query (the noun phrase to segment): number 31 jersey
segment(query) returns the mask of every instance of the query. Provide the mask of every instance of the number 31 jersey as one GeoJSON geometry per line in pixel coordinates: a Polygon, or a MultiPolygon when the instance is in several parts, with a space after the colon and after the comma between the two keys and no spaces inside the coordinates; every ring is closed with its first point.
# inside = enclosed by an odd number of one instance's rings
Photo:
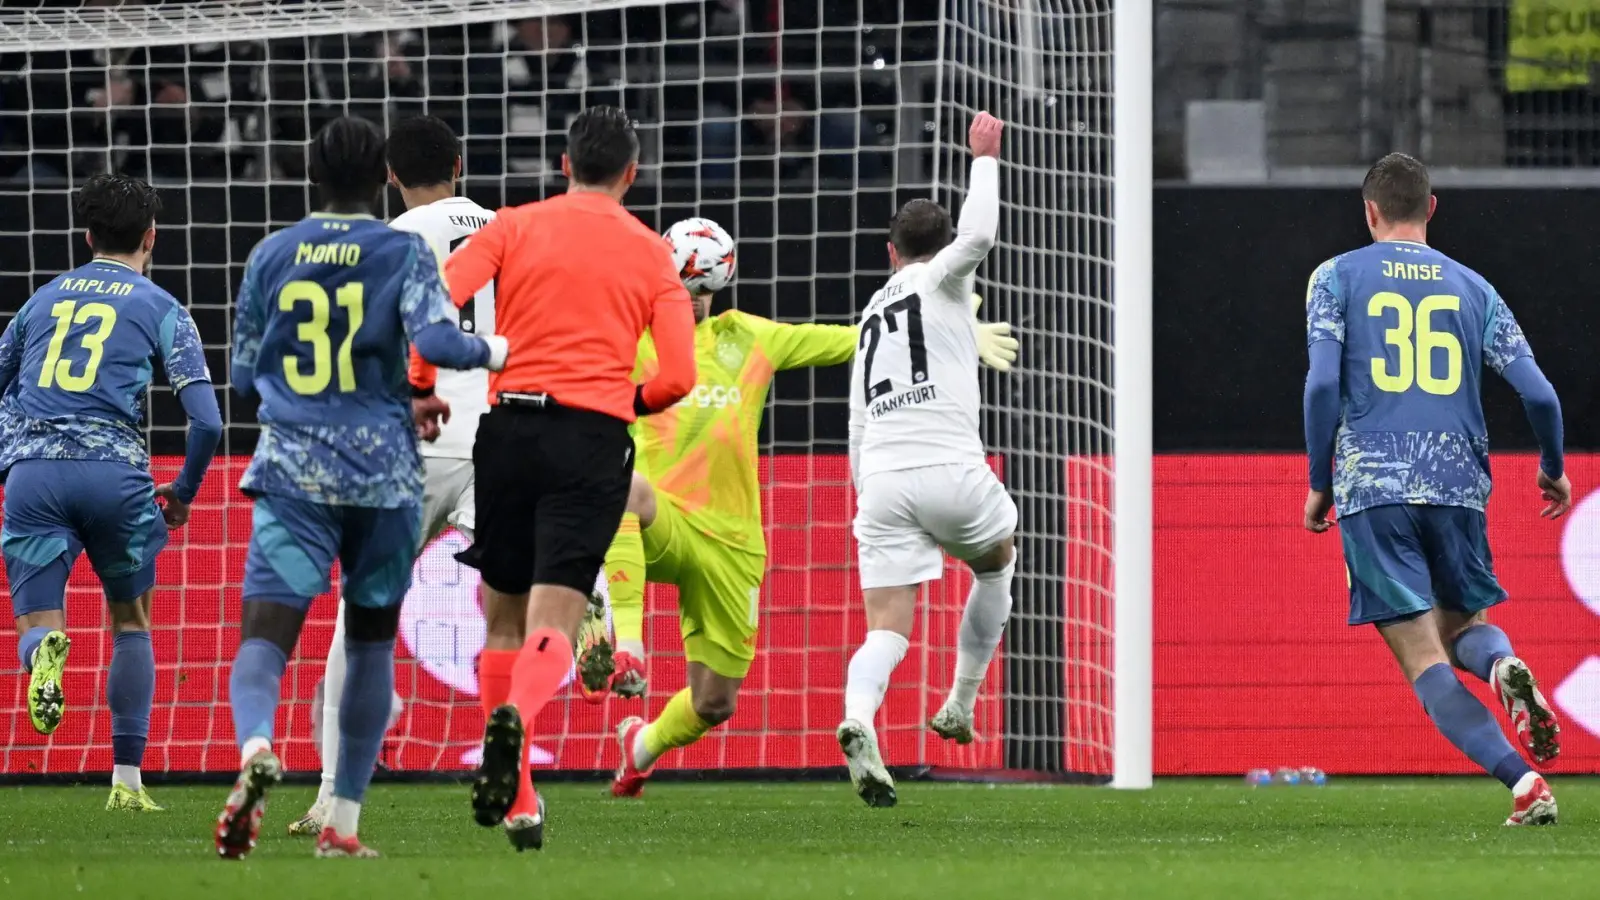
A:
{"type": "MultiPolygon", "coordinates": [[[[441,433],[436,441],[422,444],[423,456],[470,460],[479,419],[488,409],[488,373],[487,369],[459,370],[440,369],[437,375],[436,392],[451,408],[450,422],[442,424],[441,433]]],[[[425,239],[441,264],[496,214],[465,197],[451,197],[411,209],[391,221],[392,228],[417,234],[425,239]]],[[[492,280],[458,311],[448,303],[450,314],[464,332],[484,336],[494,334],[494,284],[492,280]]]]}
{"type": "Polygon", "coordinates": [[[853,444],[858,444],[858,479],[879,472],[961,462],[985,463],[985,455],[980,433],[979,359],[970,304],[972,278],[952,276],[939,256],[931,262],[906,265],[873,297],[863,313],[850,382],[850,429],[853,444]]]}
{"type": "Polygon", "coordinates": [[[432,324],[452,321],[437,258],[421,236],[393,229],[371,217],[317,214],[267,237],[250,256],[240,285],[235,320],[233,375],[235,382],[249,382],[261,399],[258,418],[264,428],[240,488],[248,493],[287,496],[322,504],[393,508],[421,503],[423,468],[412,418],[407,368],[410,337],[432,324]]]}
{"type": "Polygon", "coordinates": [[[1328,339],[1342,344],[1341,417],[1336,443],[1333,481],[1336,507],[1342,516],[1390,504],[1457,506],[1483,510],[1491,488],[1487,434],[1480,396],[1482,367],[1500,373],[1516,359],[1533,354],[1505,301],[1484,278],[1439,251],[1419,243],[1386,240],[1323,262],[1310,279],[1306,300],[1308,345],[1328,339]]]}
{"type": "Polygon", "coordinates": [[[144,399],[157,365],[174,391],[210,380],[199,335],[189,314],[173,296],[121,262],[97,259],[47,282],[23,305],[0,338],[0,474],[25,459],[65,459],[124,462],[144,470],[149,466],[141,427],[144,399]]]}

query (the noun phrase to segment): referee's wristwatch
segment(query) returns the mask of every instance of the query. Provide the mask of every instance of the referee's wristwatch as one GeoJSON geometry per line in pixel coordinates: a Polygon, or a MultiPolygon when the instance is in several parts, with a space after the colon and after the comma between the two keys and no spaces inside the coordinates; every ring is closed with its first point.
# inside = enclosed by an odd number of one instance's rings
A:
{"type": "Polygon", "coordinates": [[[414,400],[426,399],[435,395],[436,390],[436,386],[432,385],[423,388],[413,384],[411,386],[411,395],[414,400]]]}

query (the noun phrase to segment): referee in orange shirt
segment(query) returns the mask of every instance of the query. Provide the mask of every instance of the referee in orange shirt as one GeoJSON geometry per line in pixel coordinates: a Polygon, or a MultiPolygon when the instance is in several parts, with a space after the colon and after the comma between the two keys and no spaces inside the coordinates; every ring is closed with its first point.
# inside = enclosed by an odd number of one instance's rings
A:
{"type": "Polygon", "coordinates": [[[495,330],[510,342],[505,366],[489,380],[490,411],[480,421],[474,449],[476,524],[473,544],[457,558],[481,572],[489,637],[479,661],[480,691],[488,716],[481,764],[472,791],[475,819],[485,827],[503,823],[516,849],[542,845],[544,806],[531,784],[523,731],[567,679],[573,665],[573,648],[592,586],[625,510],[634,461],[629,426],[636,417],[664,410],[686,395],[696,382],[691,302],[662,239],[623,208],[620,201],[637,176],[638,140],[624,111],[600,105],[581,112],[570,127],[562,168],[569,181],[568,193],[545,201],[502,210],[448,259],[444,272],[458,308],[495,279],[495,330]],[[661,354],[659,375],[640,386],[631,381],[639,340],[648,327],[661,354]]]}

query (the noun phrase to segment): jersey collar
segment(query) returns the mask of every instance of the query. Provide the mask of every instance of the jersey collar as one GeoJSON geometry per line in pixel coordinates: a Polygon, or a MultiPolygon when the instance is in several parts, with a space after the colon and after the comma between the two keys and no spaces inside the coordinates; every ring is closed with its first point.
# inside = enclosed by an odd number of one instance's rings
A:
{"type": "Polygon", "coordinates": [[[348,220],[376,220],[375,216],[368,214],[343,214],[324,212],[312,212],[309,217],[315,219],[348,220]]]}
{"type": "Polygon", "coordinates": [[[96,257],[91,260],[91,264],[104,264],[116,266],[124,268],[130,271],[135,271],[133,267],[121,261],[104,257],[96,257]]]}

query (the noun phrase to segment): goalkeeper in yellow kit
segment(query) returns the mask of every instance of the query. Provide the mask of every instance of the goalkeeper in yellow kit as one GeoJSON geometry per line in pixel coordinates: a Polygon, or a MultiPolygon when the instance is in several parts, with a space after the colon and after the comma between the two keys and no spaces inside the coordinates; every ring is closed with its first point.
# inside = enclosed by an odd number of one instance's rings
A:
{"type": "MultiPolygon", "coordinates": [[[[694,390],[673,408],[635,422],[636,467],[627,512],[606,558],[616,642],[611,690],[621,696],[643,695],[643,607],[646,581],[677,586],[688,682],[649,724],[639,717],[626,718],[617,728],[621,759],[612,788],[613,796],[638,797],[655,761],[670,749],[688,746],[733,715],[739,688],[755,656],[759,596],[766,569],[766,549],[761,518],[757,434],[772,378],[778,370],[849,363],[858,347],[859,330],[854,326],[779,323],[732,309],[710,316],[712,296],[733,278],[733,242],[717,223],[698,217],[675,224],[666,235],[694,304],[698,379],[694,390]]],[[[975,323],[981,356],[986,365],[1005,371],[1015,358],[1017,344],[1007,323],[975,323]]],[[[634,379],[648,378],[657,366],[655,349],[648,333],[641,342],[634,379]]],[[[599,641],[583,655],[604,657],[612,649],[599,641]]]]}

